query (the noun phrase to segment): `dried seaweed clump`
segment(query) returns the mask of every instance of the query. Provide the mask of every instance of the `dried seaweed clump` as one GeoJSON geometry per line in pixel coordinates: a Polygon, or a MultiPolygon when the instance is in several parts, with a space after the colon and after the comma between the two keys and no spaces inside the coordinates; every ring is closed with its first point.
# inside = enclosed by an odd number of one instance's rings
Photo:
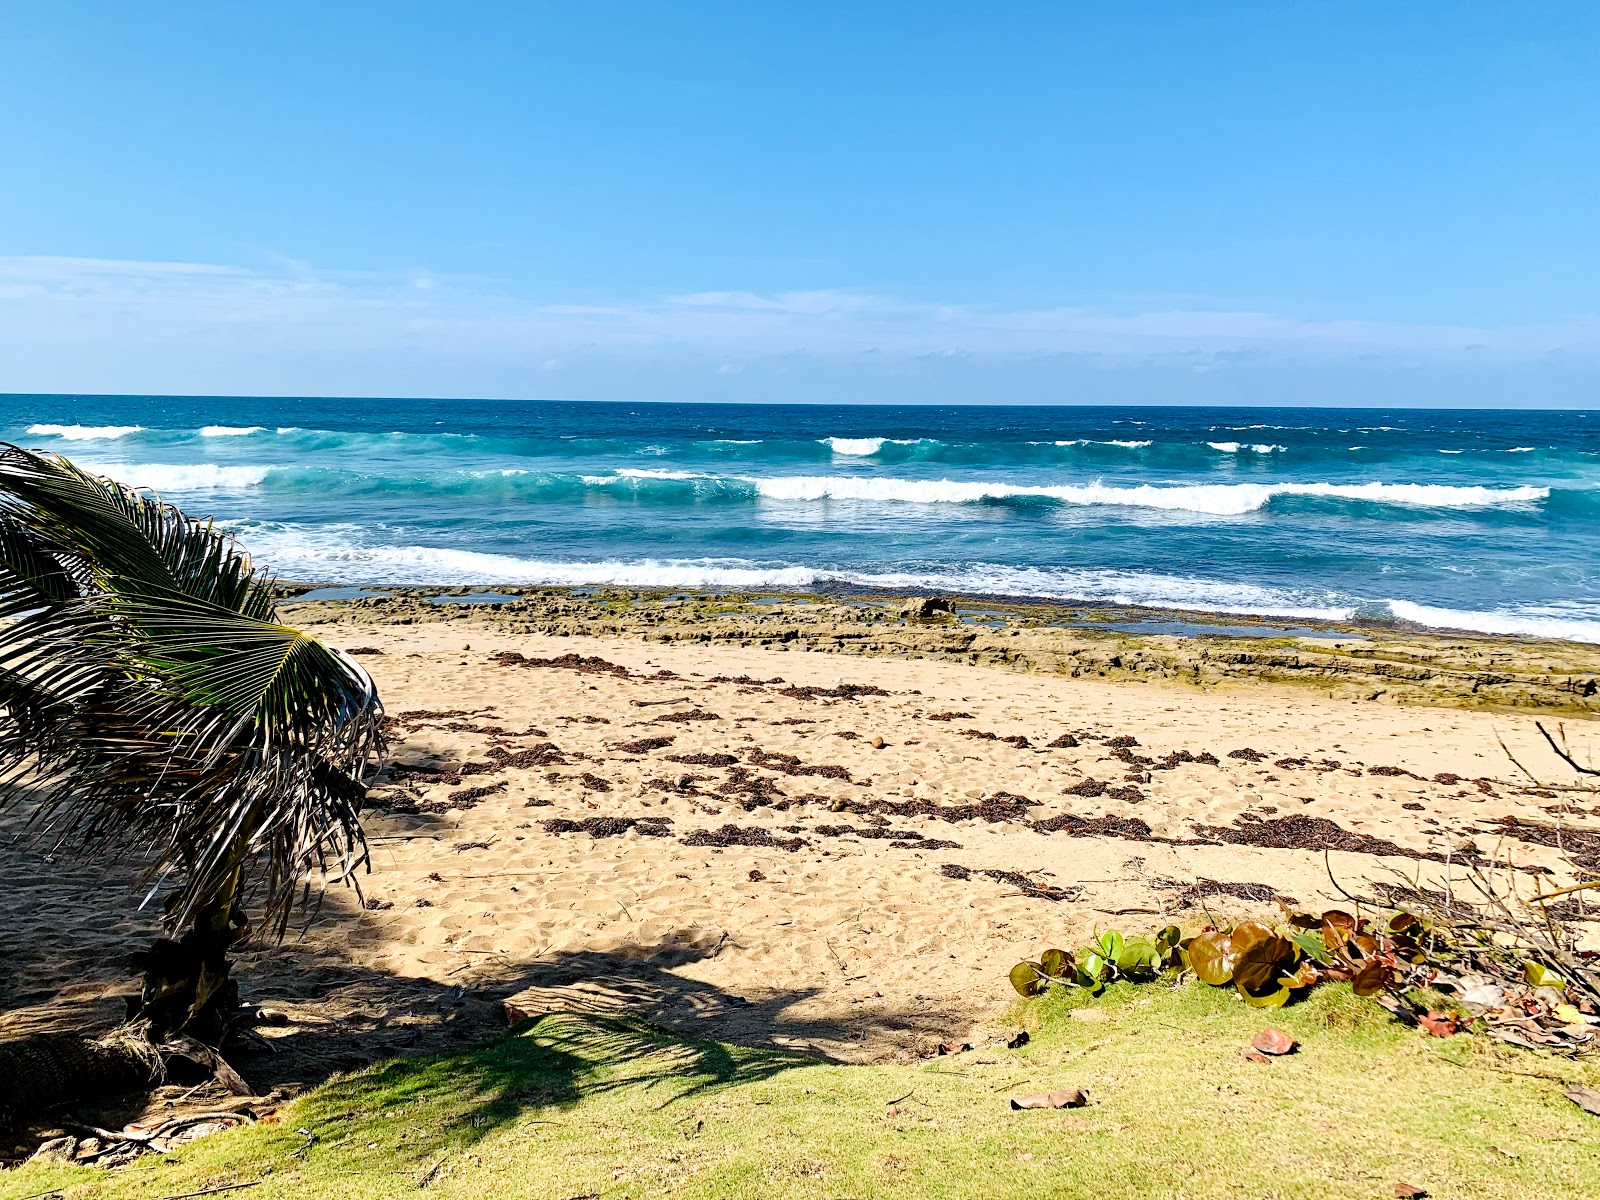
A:
{"type": "Polygon", "coordinates": [[[758,827],[742,827],[726,824],[715,830],[701,829],[695,830],[681,840],[684,845],[718,847],[741,846],[776,848],[794,852],[811,845],[809,841],[801,837],[785,838],[774,837],[768,830],[758,827]]]}
{"type": "Polygon", "coordinates": [[[540,823],[549,834],[556,835],[571,832],[584,832],[595,838],[619,836],[632,829],[644,836],[661,837],[670,836],[672,819],[668,817],[615,817],[595,816],[576,821],[558,818],[544,821],[540,823]]]}
{"type": "Polygon", "coordinates": [[[1431,861],[1444,861],[1444,855],[1419,852],[1386,840],[1344,829],[1328,819],[1304,815],[1295,815],[1266,819],[1247,813],[1238,817],[1232,826],[1195,825],[1195,832],[1204,837],[1231,844],[1267,848],[1321,851],[1330,850],[1379,856],[1401,857],[1431,861]]]}
{"type": "Polygon", "coordinates": [[[672,734],[659,736],[642,738],[628,742],[616,744],[611,748],[619,752],[637,754],[663,748],[672,744],[676,740],[672,734]]]}
{"type": "Polygon", "coordinates": [[[632,675],[627,668],[595,656],[586,656],[570,653],[551,658],[531,658],[514,651],[504,651],[490,656],[490,661],[502,667],[545,668],[555,668],[572,670],[581,674],[608,674],[621,678],[628,678],[632,675]]]}
{"type": "Polygon", "coordinates": [[[797,699],[839,699],[854,700],[864,696],[887,696],[891,693],[875,685],[842,684],[832,688],[824,688],[810,685],[787,687],[778,694],[797,699]]]}

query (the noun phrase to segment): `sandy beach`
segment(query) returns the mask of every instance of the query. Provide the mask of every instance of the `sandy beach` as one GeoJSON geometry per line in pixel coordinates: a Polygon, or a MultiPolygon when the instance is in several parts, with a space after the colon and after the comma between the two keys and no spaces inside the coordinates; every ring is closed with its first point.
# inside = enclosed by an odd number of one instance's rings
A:
{"type": "MultiPolygon", "coordinates": [[[[1025,664],[815,652],[798,633],[820,617],[782,602],[725,622],[715,644],[664,633],[693,626],[637,615],[655,636],[520,632],[519,606],[445,605],[418,600],[288,605],[286,613],[364,662],[380,684],[389,715],[392,754],[365,821],[373,858],[361,895],[335,887],[282,946],[251,949],[241,971],[249,998],[282,1014],[250,1068],[265,1081],[297,1086],[381,1055],[421,1052],[484,1036],[506,1019],[574,1004],[627,1005],[657,1021],[717,1038],[798,1047],[841,1061],[907,1061],[980,1034],[1011,1002],[1006,972],[1017,959],[1110,926],[1138,930],[1269,909],[1277,896],[1311,906],[1412,884],[1440,889],[1463,862],[1511,858],[1526,891],[1573,881],[1552,841],[1581,845],[1597,814],[1533,724],[1562,722],[1581,762],[1594,746],[1593,726],[1567,713],[1399,704],[1277,682],[1075,677],[1025,664]]],[[[22,901],[0,947],[9,963],[3,1032],[113,1023],[130,980],[122,958],[154,922],[122,917],[127,868],[58,867],[12,845],[4,868],[22,901]]],[[[1586,647],[1477,640],[1463,654],[1581,661],[1586,647]]],[[[961,635],[939,615],[892,626],[907,643],[961,635]]],[[[608,619],[605,600],[560,598],[566,621],[608,619]]],[[[1203,641],[1142,639],[1145,654],[1197,653],[1203,641]]]]}

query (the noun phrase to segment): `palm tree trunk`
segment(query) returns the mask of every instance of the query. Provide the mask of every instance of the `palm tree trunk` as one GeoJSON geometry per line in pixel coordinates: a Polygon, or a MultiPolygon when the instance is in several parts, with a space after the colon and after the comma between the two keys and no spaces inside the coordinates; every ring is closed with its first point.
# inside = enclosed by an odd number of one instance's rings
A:
{"type": "Polygon", "coordinates": [[[87,1099],[99,1099],[146,1088],[160,1082],[164,1076],[163,1058],[153,1046],[138,1037],[123,1033],[92,1041],[68,1034],[48,1034],[0,1044],[0,1126],[64,1104],[87,1099]]]}
{"type": "Polygon", "coordinates": [[[147,951],[134,956],[134,965],[145,973],[139,998],[130,1003],[129,1019],[147,1025],[151,1042],[161,1043],[181,1034],[220,1048],[236,1018],[239,1000],[237,983],[232,979],[228,951],[247,931],[247,919],[234,901],[240,876],[237,868],[223,889],[196,913],[190,926],[179,940],[160,939],[147,951]]]}

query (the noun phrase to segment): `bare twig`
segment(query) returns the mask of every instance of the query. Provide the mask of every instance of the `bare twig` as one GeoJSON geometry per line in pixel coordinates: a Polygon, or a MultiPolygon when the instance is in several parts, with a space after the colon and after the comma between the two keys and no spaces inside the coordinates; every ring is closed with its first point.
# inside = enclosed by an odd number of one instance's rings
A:
{"type": "MultiPolygon", "coordinates": [[[[1580,764],[1575,759],[1563,746],[1558,744],[1554,738],[1541,722],[1536,721],[1535,726],[1559,758],[1580,774],[1592,776],[1600,776],[1600,771],[1580,764]]],[[[1563,728],[1563,741],[1565,740],[1563,728]]]]}
{"type": "Polygon", "coordinates": [[[191,1198],[206,1196],[253,1187],[262,1185],[260,1180],[250,1182],[222,1185],[197,1191],[159,1198],[161,1200],[191,1200],[191,1198]]]}

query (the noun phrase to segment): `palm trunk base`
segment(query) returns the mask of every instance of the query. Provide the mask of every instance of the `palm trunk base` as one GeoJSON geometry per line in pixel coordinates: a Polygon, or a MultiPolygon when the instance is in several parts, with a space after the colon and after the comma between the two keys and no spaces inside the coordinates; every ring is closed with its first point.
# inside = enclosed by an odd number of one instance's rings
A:
{"type": "Polygon", "coordinates": [[[237,1019],[240,997],[227,952],[235,936],[231,928],[219,932],[198,926],[189,930],[180,940],[159,939],[148,950],[134,956],[134,965],[145,973],[140,995],[130,1000],[128,1018],[148,1026],[150,1041],[160,1043],[182,1034],[212,1046],[221,1046],[237,1019]]]}

